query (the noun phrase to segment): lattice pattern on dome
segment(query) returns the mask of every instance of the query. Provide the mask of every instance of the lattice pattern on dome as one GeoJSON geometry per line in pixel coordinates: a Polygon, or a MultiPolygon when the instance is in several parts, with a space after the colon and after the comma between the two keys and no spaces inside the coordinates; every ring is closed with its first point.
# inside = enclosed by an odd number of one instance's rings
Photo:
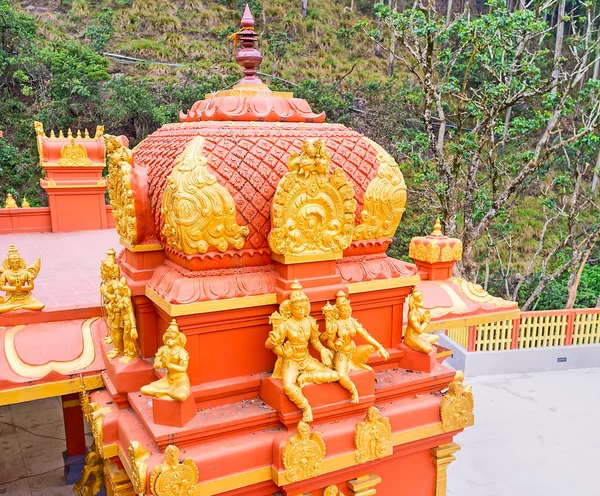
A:
{"type": "Polygon", "coordinates": [[[355,188],[357,205],[356,224],[360,224],[365,189],[377,173],[376,151],[357,133],[340,125],[259,124],[261,126],[218,122],[172,124],[164,127],[145,140],[135,151],[135,162],[147,168],[149,177],[149,189],[156,230],[161,233],[162,227],[160,207],[167,178],[175,165],[175,157],[182,152],[194,136],[201,135],[205,138],[204,153],[208,160],[208,166],[221,184],[227,188],[233,196],[241,225],[247,225],[250,229],[244,248],[258,248],[267,246],[267,237],[271,228],[270,217],[271,201],[278,183],[288,170],[286,163],[292,151],[299,152],[302,141],[310,137],[326,139],[333,168],[342,167],[355,188]]]}

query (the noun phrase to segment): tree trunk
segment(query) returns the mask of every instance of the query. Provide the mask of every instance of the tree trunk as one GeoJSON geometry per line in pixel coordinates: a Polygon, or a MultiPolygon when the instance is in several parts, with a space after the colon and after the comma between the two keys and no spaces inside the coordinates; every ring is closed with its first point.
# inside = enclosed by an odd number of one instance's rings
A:
{"type": "Polygon", "coordinates": [[[596,166],[594,170],[592,184],[591,188],[593,193],[596,189],[598,184],[598,179],[600,168],[600,152],[599,150],[596,162],[596,166]]]}
{"type": "Polygon", "coordinates": [[[452,19],[453,0],[448,0],[447,12],[446,19],[446,25],[449,25],[452,19]]]}
{"type": "MultiPolygon", "coordinates": [[[[395,32],[392,28],[390,44],[390,51],[388,59],[388,76],[392,76],[394,71],[394,63],[395,59],[394,55],[396,42],[396,37],[395,32]]],[[[392,7],[392,0],[389,0],[388,5],[391,10],[392,7]]],[[[394,3],[394,14],[396,11],[396,6],[394,3]]]]}
{"type": "Polygon", "coordinates": [[[307,16],[308,4],[308,0],[301,0],[301,12],[303,17],[305,17],[307,16]]]}
{"type": "Polygon", "coordinates": [[[568,295],[567,301],[565,307],[567,309],[573,309],[577,296],[578,288],[585,265],[589,256],[589,252],[583,257],[578,269],[576,265],[572,270],[569,278],[568,295]]]}
{"type": "Polygon", "coordinates": [[[566,5],[566,0],[560,0],[558,15],[556,34],[556,38],[554,60],[555,67],[552,75],[553,83],[552,94],[557,93],[557,85],[559,78],[560,71],[559,62],[562,56],[562,51],[564,35],[564,20],[566,5]]]}
{"type": "Polygon", "coordinates": [[[377,44],[376,45],[375,53],[376,57],[382,57],[382,46],[383,40],[382,23],[380,18],[378,22],[379,39],[377,44]]]}

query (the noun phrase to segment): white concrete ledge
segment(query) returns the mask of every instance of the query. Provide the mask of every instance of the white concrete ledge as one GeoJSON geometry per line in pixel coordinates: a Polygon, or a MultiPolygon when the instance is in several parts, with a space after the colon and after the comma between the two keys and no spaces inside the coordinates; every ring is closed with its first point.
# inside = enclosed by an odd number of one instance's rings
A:
{"type": "Polygon", "coordinates": [[[440,345],[451,349],[453,353],[452,357],[446,360],[449,365],[458,370],[463,370],[466,376],[474,376],[519,373],[550,371],[571,369],[600,367],[600,345],[596,344],[509,350],[503,351],[485,351],[469,352],[442,333],[440,341],[440,345]]]}

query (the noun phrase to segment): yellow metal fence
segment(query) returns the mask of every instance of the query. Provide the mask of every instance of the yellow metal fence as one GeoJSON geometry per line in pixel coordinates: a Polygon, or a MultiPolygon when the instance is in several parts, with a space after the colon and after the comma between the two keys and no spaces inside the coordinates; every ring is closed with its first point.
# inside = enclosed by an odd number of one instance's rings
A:
{"type": "Polygon", "coordinates": [[[522,348],[530,348],[571,345],[600,344],[600,308],[593,309],[578,309],[526,312],[522,313],[519,319],[498,321],[466,327],[461,327],[447,330],[447,335],[458,344],[469,351],[495,351],[522,348]]]}

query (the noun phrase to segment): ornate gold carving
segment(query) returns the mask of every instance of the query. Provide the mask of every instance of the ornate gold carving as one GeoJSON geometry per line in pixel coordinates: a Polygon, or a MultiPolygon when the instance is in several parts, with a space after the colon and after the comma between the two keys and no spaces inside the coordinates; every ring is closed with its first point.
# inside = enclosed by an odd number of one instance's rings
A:
{"type": "Polygon", "coordinates": [[[382,147],[370,139],[363,137],[377,152],[376,160],[379,164],[377,175],[369,184],[365,193],[363,208],[361,215],[362,223],[355,229],[354,240],[361,240],[383,238],[389,238],[394,235],[405,210],[406,198],[406,186],[403,176],[397,163],[382,147]]]}
{"type": "Polygon", "coordinates": [[[449,386],[449,390],[442,399],[440,405],[440,415],[442,423],[442,428],[444,432],[448,432],[453,431],[470,426],[474,425],[474,416],[473,412],[474,404],[472,390],[471,386],[463,386],[464,375],[462,371],[457,371],[455,377],[449,386]]]}
{"type": "Polygon", "coordinates": [[[439,262],[448,262],[457,261],[462,258],[462,245],[461,241],[455,238],[449,238],[443,234],[439,217],[435,223],[433,232],[427,236],[414,238],[411,241],[409,248],[409,256],[414,260],[421,261],[425,261],[431,264],[439,262]]]}
{"type": "Polygon", "coordinates": [[[323,496],[344,496],[342,492],[339,489],[337,485],[331,485],[323,489],[323,496]]]}
{"type": "Polygon", "coordinates": [[[326,320],[326,331],[320,334],[320,340],[334,355],[333,363],[335,371],[340,375],[339,381],[341,385],[351,393],[351,403],[359,403],[359,394],[349,375],[350,370],[373,370],[366,363],[370,355],[376,350],[381,357],[388,359],[390,355],[381,344],[370,335],[356,319],[352,317],[352,308],[349,300],[344,292],[340,291],[336,296],[336,303],[332,306],[328,301],[322,310],[326,320]],[[357,334],[368,343],[357,346],[353,339],[357,334]]]}
{"type": "Polygon", "coordinates": [[[187,340],[186,336],[179,331],[179,326],[174,318],[162,337],[164,345],[160,347],[156,353],[154,363],[154,368],[157,369],[167,368],[166,375],[162,378],[149,384],[141,388],[141,393],[148,396],[170,399],[178,401],[185,401],[189,396],[191,392],[190,387],[190,383],[187,371],[189,360],[189,355],[185,348],[187,340]]]}
{"type": "MultiPolygon", "coordinates": [[[[108,173],[107,178],[109,197],[112,208],[112,212],[115,222],[115,227],[121,238],[125,239],[135,246],[137,241],[137,222],[135,210],[135,201],[132,189],[131,180],[131,173],[133,165],[133,156],[131,150],[124,145],[118,137],[109,135],[105,135],[104,140],[107,153],[108,165],[108,173]]],[[[97,129],[96,137],[99,137],[97,129]]]]}
{"type": "Polygon", "coordinates": [[[461,241],[459,241],[453,246],[453,250],[454,260],[458,260],[457,261],[462,259],[463,246],[461,241]]]}
{"type": "Polygon", "coordinates": [[[325,444],[320,433],[316,432],[311,433],[310,425],[303,421],[299,421],[297,428],[297,432],[289,439],[284,448],[283,453],[283,464],[287,480],[291,483],[314,477],[320,475],[323,469],[323,461],[325,456],[326,450],[325,444]]]}
{"type": "Polygon", "coordinates": [[[92,401],[89,405],[89,415],[91,428],[97,450],[100,456],[104,457],[103,431],[103,425],[104,417],[113,409],[109,407],[100,407],[100,405],[92,401]]]}
{"type": "Polygon", "coordinates": [[[206,253],[212,246],[222,252],[226,251],[230,245],[241,250],[250,231],[246,226],[239,226],[236,222],[236,209],[234,200],[228,190],[218,182],[215,176],[211,174],[207,166],[207,159],[202,155],[204,139],[197,135],[176,159],[175,167],[168,178],[166,187],[164,191],[161,210],[164,221],[162,232],[168,245],[177,250],[187,254],[206,253]]]}
{"type": "Polygon", "coordinates": [[[18,208],[18,206],[14,198],[11,193],[7,193],[7,196],[6,196],[4,208],[9,209],[14,208],[18,208]]]}
{"type": "Polygon", "coordinates": [[[453,250],[448,243],[442,248],[441,255],[441,259],[440,257],[441,262],[449,262],[454,260],[454,254],[453,250]]]}
{"type": "Polygon", "coordinates": [[[147,488],[147,463],[146,461],[150,455],[146,448],[141,446],[138,441],[131,441],[131,442],[128,448],[128,455],[131,471],[131,481],[135,492],[138,496],[142,495],[145,496],[147,488]]]}
{"type": "Polygon", "coordinates": [[[451,278],[450,281],[458,286],[465,296],[472,301],[481,304],[493,305],[499,307],[509,307],[518,306],[518,302],[507,300],[490,295],[481,285],[471,282],[461,278],[451,278]]]}
{"type": "Polygon", "coordinates": [[[88,157],[87,151],[83,145],[75,143],[75,139],[71,138],[71,144],[63,146],[60,152],[61,156],[57,163],[58,166],[71,167],[91,166],[93,163],[88,157]]]}
{"type": "Polygon", "coordinates": [[[355,435],[355,445],[356,447],[355,456],[357,463],[363,463],[388,456],[392,453],[391,436],[391,426],[388,417],[380,417],[379,411],[375,406],[371,406],[368,410],[364,421],[357,424],[355,435]]]}
{"type": "Polygon", "coordinates": [[[34,281],[38,274],[40,269],[41,262],[39,258],[32,265],[27,266],[25,260],[21,258],[15,245],[11,244],[9,248],[7,257],[0,268],[0,290],[5,291],[5,297],[0,297],[0,313],[6,312],[19,309],[40,310],[44,308],[45,305],[32,296],[32,291],[34,288],[34,281]]]}
{"type": "Polygon", "coordinates": [[[439,446],[431,449],[432,458],[436,471],[436,483],[435,496],[446,496],[447,492],[447,468],[450,463],[455,460],[453,454],[459,450],[460,446],[456,443],[453,442],[448,444],[439,446]]]}
{"type": "Polygon", "coordinates": [[[192,459],[187,458],[180,462],[180,451],[175,445],[169,445],[165,450],[165,463],[157,465],[153,469],[150,480],[150,489],[153,496],[200,496],[200,491],[197,486],[199,477],[198,469],[192,459]]]}
{"type": "Polygon", "coordinates": [[[439,261],[440,255],[440,246],[434,243],[430,243],[427,247],[426,257],[426,261],[430,263],[434,263],[439,261]]]}
{"type": "Polygon", "coordinates": [[[423,299],[422,293],[414,286],[408,302],[409,309],[408,314],[408,323],[403,342],[413,350],[425,353],[430,353],[433,348],[433,344],[438,342],[440,338],[437,334],[429,334],[426,330],[430,322],[430,312],[422,307],[423,299]]]}
{"type": "Polygon", "coordinates": [[[303,141],[301,154],[292,153],[287,163],[289,171],[280,181],[273,199],[271,219],[273,227],[268,237],[270,249],[276,254],[292,257],[297,256],[328,257],[341,255],[342,251],[350,245],[354,232],[354,217],[356,209],[353,186],[348,182],[342,169],[338,167],[332,174],[330,170],[330,157],[326,149],[326,142],[318,139],[303,141]]]}
{"type": "Polygon", "coordinates": [[[78,482],[74,485],[73,490],[78,496],[93,496],[99,493],[101,488],[104,484],[103,469],[103,460],[96,448],[94,443],[91,450],[85,457],[85,465],[83,469],[81,477],[78,482]]]}
{"type": "Polygon", "coordinates": [[[126,362],[138,357],[138,335],[133,307],[131,298],[132,294],[125,277],[119,277],[120,271],[116,258],[114,249],[110,249],[106,259],[102,261],[101,268],[102,281],[101,286],[102,303],[106,313],[111,336],[104,341],[113,344],[113,349],[106,354],[110,359],[122,354],[120,361],[126,362]]]}
{"type": "Polygon", "coordinates": [[[312,411],[307,399],[302,393],[302,387],[310,383],[327,383],[339,381],[339,374],[329,368],[332,364],[333,353],[321,344],[317,322],[310,314],[310,303],[300,284],[295,280],[291,287],[291,292],[289,298],[280,304],[279,312],[273,312],[269,321],[273,328],[265,344],[266,348],[272,350],[278,357],[272,377],[282,379],[284,392],[303,412],[303,422],[309,422],[313,420],[312,411]],[[308,347],[309,341],[320,355],[323,364],[310,355],[308,347]]]}
{"type": "Polygon", "coordinates": [[[23,208],[30,208],[30,206],[29,202],[28,202],[26,197],[24,195],[21,206],[23,208]]]}

